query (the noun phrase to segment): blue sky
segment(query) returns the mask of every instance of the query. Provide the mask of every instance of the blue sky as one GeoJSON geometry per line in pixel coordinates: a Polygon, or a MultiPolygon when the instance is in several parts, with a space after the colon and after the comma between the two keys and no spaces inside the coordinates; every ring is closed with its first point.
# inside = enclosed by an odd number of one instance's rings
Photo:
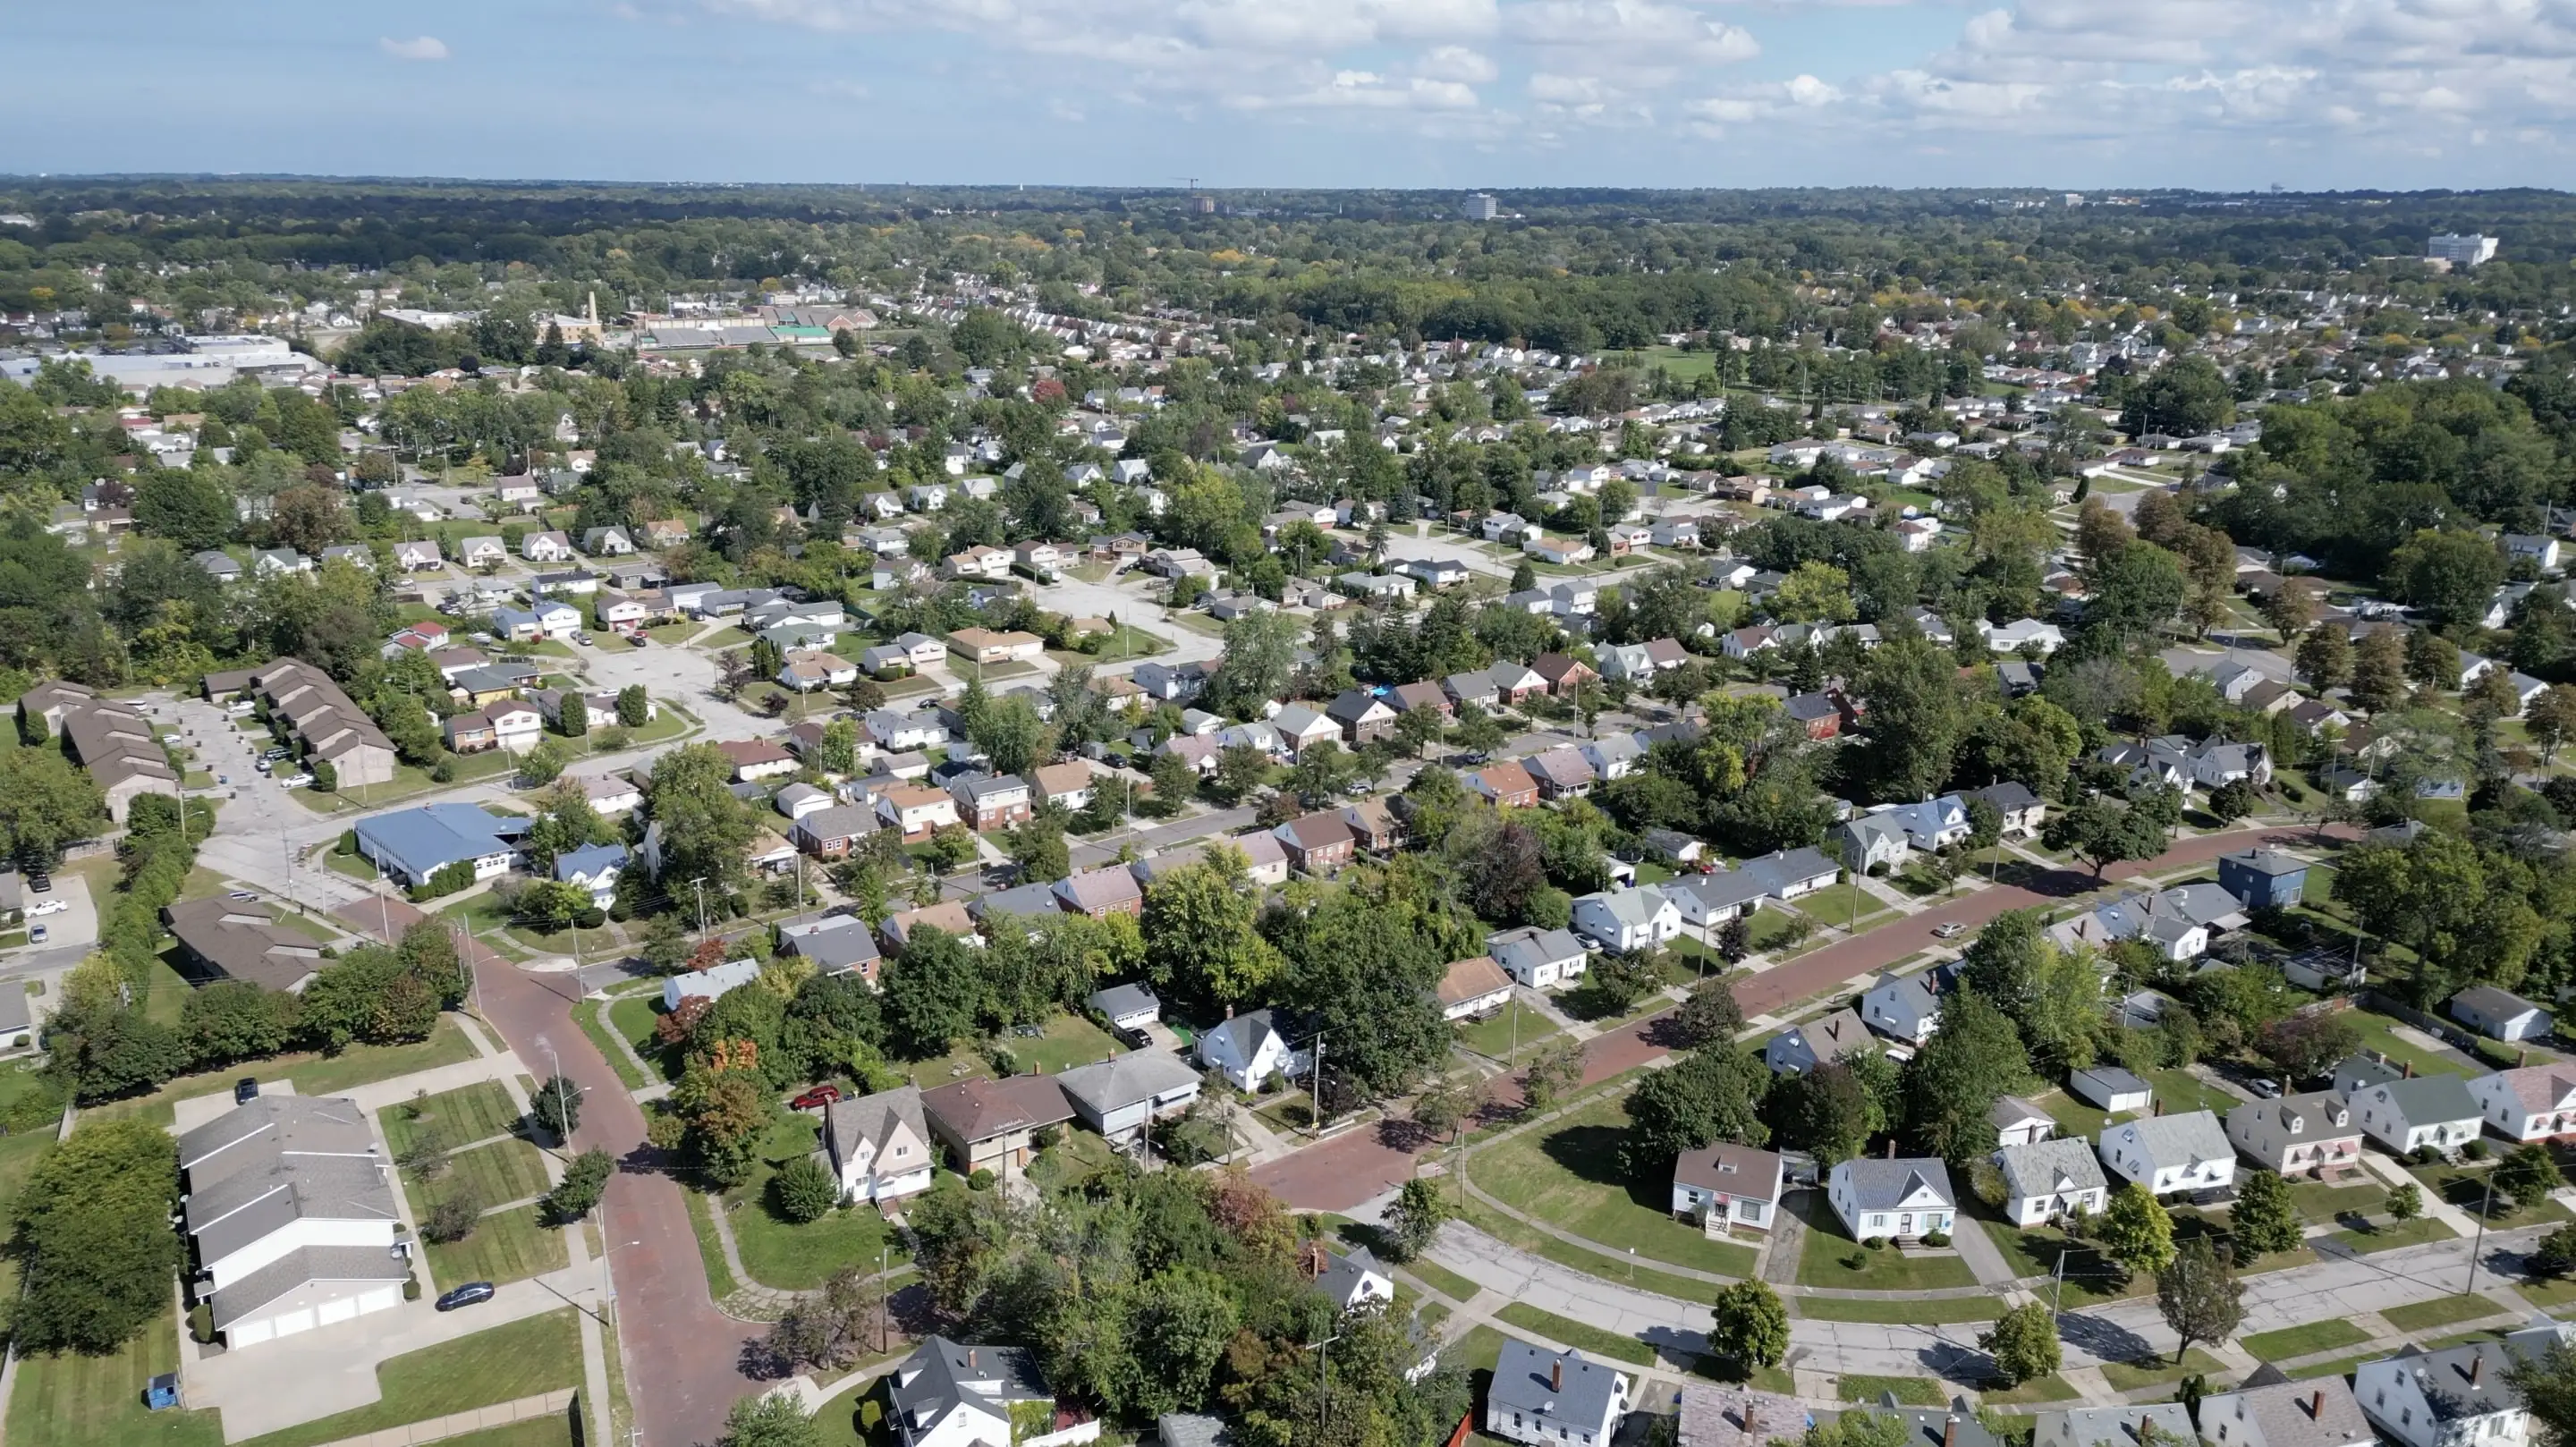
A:
{"type": "Polygon", "coordinates": [[[454,0],[442,5],[134,0],[112,7],[15,0],[0,15],[0,50],[16,63],[0,98],[1,167],[48,172],[215,171],[681,180],[1171,184],[1192,175],[1208,186],[1917,185],[2419,187],[2576,184],[2567,144],[2576,103],[2576,18],[2533,0],[2017,0],[1992,8],[1925,0],[1837,4],[1806,0],[454,0]]]}

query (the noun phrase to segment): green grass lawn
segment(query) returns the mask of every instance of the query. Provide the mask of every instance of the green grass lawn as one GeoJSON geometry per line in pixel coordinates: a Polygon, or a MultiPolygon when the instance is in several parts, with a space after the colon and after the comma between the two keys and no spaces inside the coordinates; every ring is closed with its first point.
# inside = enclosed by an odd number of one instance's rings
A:
{"type": "Polygon", "coordinates": [[[728,1216],[745,1269],[759,1284],[790,1290],[815,1289],[845,1267],[858,1266],[872,1274],[878,1269],[880,1247],[891,1247],[888,1265],[900,1265],[909,1259],[907,1251],[872,1205],[838,1208],[809,1223],[797,1224],[775,1210],[768,1184],[779,1166],[815,1150],[818,1126],[811,1114],[800,1113],[774,1126],[762,1146],[759,1163],[745,1185],[727,1197],[728,1216]]]}
{"type": "Polygon", "coordinates": [[[2406,1222],[2388,1221],[2374,1224],[2362,1229],[2345,1229],[2333,1233],[2332,1239],[2358,1253],[2369,1254],[2426,1242],[2453,1239],[2456,1234],[2447,1224],[2430,1217],[2420,1217],[2406,1222]]]}
{"type": "Polygon", "coordinates": [[[1100,1026],[1085,1018],[1059,1012],[1044,1023],[1042,1035],[1034,1038],[1005,1033],[989,1041],[967,1042],[946,1055],[916,1063],[908,1068],[916,1085],[923,1089],[994,1074],[986,1046],[995,1044],[1010,1055],[1020,1073],[1058,1074],[1073,1066],[1092,1063],[1126,1052],[1100,1026]]]}
{"type": "Polygon", "coordinates": [[[382,1398],[374,1404],[248,1440],[249,1447],[309,1447],[448,1414],[579,1385],[582,1371],[577,1326],[572,1308],[564,1308],[386,1360],[377,1369],[382,1398]]]}
{"type": "Polygon", "coordinates": [[[1478,1288],[1475,1282],[1425,1259],[1417,1257],[1400,1268],[1432,1289],[1462,1304],[1470,1300],[1477,1294],[1478,1288]]]}
{"type": "Polygon", "coordinates": [[[567,1267],[569,1253],[562,1231],[541,1225],[538,1206],[523,1206],[485,1216],[466,1240],[448,1244],[428,1243],[425,1248],[431,1279],[437,1292],[472,1281],[513,1282],[567,1267]]]}
{"type": "Polygon", "coordinates": [[[443,1447],[581,1447],[578,1428],[575,1424],[576,1405],[574,1409],[550,1417],[533,1419],[455,1437],[439,1439],[443,1447]]]}
{"type": "Polygon", "coordinates": [[[2374,1180],[2355,1185],[2332,1185],[2316,1181],[2293,1182],[2291,1186],[2292,1201],[2306,1221],[2321,1224],[2332,1223],[2347,1215],[2367,1215],[2381,1210],[2386,1202],[2387,1188],[2374,1180]]]}
{"type": "Polygon", "coordinates": [[[683,1196],[698,1244],[711,1298],[721,1301],[738,1289],[739,1284],[732,1275],[715,1234],[712,1211],[717,1208],[716,1201],[701,1191],[693,1188],[684,1190],[683,1196]]]}
{"type": "Polygon", "coordinates": [[[1829,1208],[1811,1190],[1798,1208],[1808,1225],[1797,1273],[1800,1285],[1851,1288],[1898,1292],[1975,1285],[1974,1274],[1956,1254],[1909,1258],[1891,1243],[1874,1252],[1849,1238],[1829,1208]],[[1858,1267],[1846,1263],[1857,1259],[1858,1267]]]}
{"type": "Polygon", "coordinates": [[[439,1198],[459,1190],[468,1190],[485,1209],[543,1194],[548,1189],[542,1157],[535,1146],[523,1140],[509,1139],[449,1154],[447,1170],[437,1182],[417,1194],[439,1198]]]}
{"type": "Polygon", "coordinates": [[[1803,1296],[1795,1298],[1797,1316],[1813,1319],[1883,1324],[1934,1325],[1992,1321],[2001,1318],[2007,1304],[1992,1297],[1925,1298],[1854,1298],[1803,1296]]]}
{"type": "Polygon", "coordinates": [[[1909,1376],[1880,1376],[1850,1373],[1837,1378],[1838,1395],[1841,1401],[1875,1406],[1881,1405],[1885,1396],[1892,1393],[1898,1406],[1942,1406],[1948,1399],[1941,1384],[1929,1378],[1909,1376]]]}
{"type": "Polygon", "coordinates": [[[1516,999],[1492,1019],[1453,1026],[1457,1043],[1474,1052],[1498,1060],[1518,1059],[1513,1053],[1516,1041],[1518,1051],[1525,1054],[1536,1043],[1558,1033],[1559,1027],[1545,1015],[1520,1004],[1516,999]]]}
{"type": "Polygon", "coordinates": [[[2547,1279],[2526,1278],[2512,1282],[2516,1292],[2534,1307],[2557,1314],[2576,1304],[2576,1279],[2566,1278],[2547,1279]]]}
{"type": "Polygon", "coordinates": [[[178,1368],[178,1331],[174,1315],[164,1314],[118,1352],[100,1356],[35,1356],[22,1359],[8,1407],[5,1435],[15,1447],[223,1447],[219,1415],[212,1411],[146,1411],[140,1399],[151,1377],[178,1368]]]}
{"type": "Polygon", "coordinates": [[[2347,1320],[2329,1319],[2241,1338],[2238,1345],[2259,1360],[2276,1362],[2368,1341],[2369,1335],[2347,1320]]]}
{"type": "Polygon", "coordinates": [[[656,645],[679,646],[692,640],[705,626],[702,621],[689,620],[661,625],[646,629],[645,633],[656,645]]]}
{"type": "Polygon", "coordinates": [[[2105,1363],[2100,1369],[2114,1391],[2123,1393],[2176,1381],[2185,1375],[2196,1374],[2209,1378],[2214,1386],[2218,1378],[2232,1374],[2224,1363],[2198,1347],[2192,1347],[2182,1363],[2175,1363],[2159,1354],[2134,1363],[2105,1363]]]}
{"type": "Polygon", "coordinates": [[[1442,1353],[1445,1360],[1455,1363],[1472,1372],[1490,1373],[1496,1364],[1506,1339],[1503,1333],[1490,1325],[1479,1324],[1446,1345],[1442,1353]]]}
{"type": "Polygon", "coordinates": [[[574,1007],[574,1020],[609,1064],[623,1086],[631,1091],[645,1086],[649,1083],[624,1049],[620,1047],[605,1018],[610,1001],[584,1001],[574,1007]]]}
{"type": "Polygon", "coordinates": [[[1694,1303],[1702,1301],[1715,1289],[1708,1282],[1663,1271],[1641,1263],[1639,1256],[1615,1255],[1585,1249],[1496,1212],[1481,1202],[1470,1201],[1464,1218],[1480,1231],[1537,1256],[1605,1280],[1617,1282],[1694,1303]]]}
{"type": "Polygon", "coordinates": [[[716,629],[695,640],[696,646],[711,650],[718,650],[737,647],[749,642],[752,636],[740,628],[728,625],[716,629]]]}
{"type": "MultiPolygon", "coordinates": [[[[2132,1276],[2089,1243],[2077,1242],[2052,1227],[2020,1227],[1990,1219],[1978,1219],[1977,1224],[1987,1231],[2018,1276],[2052,1276],[2059,1270],[2060,1252],[2064,1250],[2064,1300],[2079,1305],[2116,1299],[2152,1289],[2151,1279],[2132,1276]]],[[[2042,1287],[2043,1294],[2054,1293],[2055,1287],[2042,1287]]]]}
{"type": "Polygon", "coordinates": [[[520,1122],[519,1113],[501,1082],[488,1080],[384,1109],[379,1116],[390,1152],[399,1159],[423,1131],[435,1132],[439,1140],[450,1149],[495,1137],[515,1134],[520,1122]]]}
{"type": "Polygon", "coordinates": [[[1652,1366],[1656,1361],[1654,1350],[1641,1340],[1605,1331],[1552,1314],[1519,1301],[1504,1306],[1496,1315],[1505,1322],[1585,1352],[1646,1366],[1652,1366]]]}
{"type": "Polygon", "coordinates": [[[2474,1068],[2451,1058],[2445,1053],[2427,1049],[2399,1038],[2395,1032],[2399,1022],[2392,1017],[2357,1008],[2339,1016],[2360,1031],[2362,1049],[2380,1051],[2401,1068],[2411,1063],[2416,1074],[2446,1074],[2466,1076],[2485,1073],[2484,1069],[2474,1068]]]}
{"type": "Polygon", "coordinates": [[[2464,1293],[2440,1297],[2381,1310],[2378,1314],[2400,1332],[2416,1333],[2439,1327],[2504,1313],[2509,1309],[2482,1294],[2464,1293]]]}
{"type": "Polygon", "coordinates": [[[2016,1405],[2041,1405],[2078,1399],[2081,1394],[2060,1375],[2053,1374],[2025,1382],[2014,1388],[1980,1393],[1982,1404],[1993,1406],[2016,1405]]]}
{"type": "Polygon", "coordinates": [[[1756,1254],[1746,1246],[1708,1239],[1698,1227],[1677,1221],[1669,1212],[1669,1181],[1633,1181],[1618,1160],[1628,1121],[1621,1099],[1604,1098],[1546,1126],[1518,1134],[1473,1152],[1472,1179],[1495,1198],[1621,1256],[1631,1249],[1644,1258],[1739,1278],[1751,1274],[1756,1254]]]}
{"type": "Polygon", "coordinates": [[[172,1123],[174,1101],[192,1096],[226,1092],[245,1074],[266,1084],[290,1079],[299,1095],[325,1095],[345,1092],[353,1087],[471,1059],[476,1053],[471,1042],[451,1018],[442,1015],[428,1040],[395,1046],[354,1045],[336,1057],[300,1052],[177,1078],[156,1091],[82,1108],[83,1118],[144,1118],[166,1127],[172,1123]]]}
{"type": "MultiPolygon", "coordinates": [[[[2408,1169],[2423,1185],[2426,1194],[2440,1198],[2475,1217],[2487,1205],[2487,1175],[2495,1163],[2492,1159],[2485,1163],[2467,1164],[2440,1163],[2408,1169]]],[[[2553,1199],[2545,1198],[2534,1206],[2506,1209],[2502,1198],[2495,1203],[2498,1209],[2487,1217],[2487,1228],[2492,1231],[2566,1219],[2566,1210],[2553,1199]]]]}
{"type": "Polygon", "coordinates": [[[658,1067],[666,1080],[676,1083],[680,1073],[678,1052],[665,1047],[655,1034],[655,1027],[662,1015],[660,996],[647,992],[615,998],[607,1007],[608,1026],[629,1041],[647,1064],[658,1067]]]}

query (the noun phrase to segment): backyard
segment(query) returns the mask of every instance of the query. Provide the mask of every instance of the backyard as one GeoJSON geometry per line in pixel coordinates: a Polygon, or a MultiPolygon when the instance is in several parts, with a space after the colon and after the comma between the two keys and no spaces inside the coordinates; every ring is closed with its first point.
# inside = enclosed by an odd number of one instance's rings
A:
{"type": "Polygon", "coordinates": [[[175,1315],[166,1313],[118,1351],[104,1355],[33,1356],[21,1359],[7,1412],[6,1437],[18,1447],[222,1447],[224,1440],[217,1414],[209,1411],[147,1411],[141,1400],[150,1377],[178,1369],[178,1339],[175,1315]]]}
{"type": "Polygon", "coordinates": [[[1670,1212],[1669,1180],[1634,1180],[1620,1165],[1620,1149],[1629,1122],[1620,1098],[1601,1098],[1556,1121],[1516,1133],[1473,1152],[1472,1181],[1495,1198],[1618,1255],[1631,1250],[1648,1259],[1733,1277],[1750,1275],[1756,1254],[1745,1245],[1708,1239],[1699,1228],[1676,1220],[1670,1212]]]}
{"type": "Polygon", "coordinates": [[[1008,1032],[986,1041],[964,1043],[947,1054],[907,1066],[916,1085],[926,1090],[962,1079],[992,1076],[996,1072],[986,1051],[996,1048],[1008,1053],[1018,1073],[1058,1074],[1073,1066],[1093,1063],[1124,1053],[1124,1048],[1091,1020],[1059,1012],[1047,1020],[1033,1037],[1008,1032]]]}
{"type": "Polygon", "coordinates": [[[906,1264],[910,1255],[872,1205],[837,1207],[811,1223],[795,1223],[778,1211],[770,1183],[778,1168],[817,1149],[819,1124],[812,1115],[800,1112],[773,1125],[763,1142],[758,1163],[750,1179],[723,1200],[745,1269],[758,1283],[779,1289],[808,1290],[816,1288],[845,1267],[861,1266],[871,1274],[878,1270],[882,1247],[888,1268],[906,1264]]]}

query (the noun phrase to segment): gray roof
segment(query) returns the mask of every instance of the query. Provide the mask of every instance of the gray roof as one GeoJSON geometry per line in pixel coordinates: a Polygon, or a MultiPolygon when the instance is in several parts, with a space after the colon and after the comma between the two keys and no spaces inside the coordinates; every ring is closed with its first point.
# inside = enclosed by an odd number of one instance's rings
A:
{"type": "Polygon", "coordinates": [[[1588,948],[1568,930],[1523,927],[1494,934],[1488,938],[1489,954],[1509,971],[1534,972],[1537,965],[1586,957],[1588,948]]]}
{"type": "Polygon", "coordinates": [[[1051,1400],[1053,1394],[1031,1351],[1021,1347],[963,1344],[935,1335],[928,1337],[888,1377],[888,1398],[898,1414],[910,1419],[907,1435],[914,1438],[928,1431],[963,1405],[1008,1421],[1008,1403],[1051,1400]]]}
{"type": "Polygon", "coordinates": [[[1224,1419],[1204,1414],[1175,1412],[1162,1414],[1156,1418],[1156,1434],[1163,1447],[1234,1447],[1236,1439],[1231,1427],[1224,1419]]]}
{"type": "Polygon", "coordinates": [[[1608,1366],[1586,1359],[1579,1350],[1560,1353],[1507,1337],[1501,1349],[1488,1391],[1489,1403],[1546,1420],[1595,1425],[1606,1417],[1613,1401],[1619,1397],[1618,1374],[1608,1366]]]}
{"type": "Polygon", "coordinates": [[[1661,886],[1668,893],[1687,893],[1697,900],[1704,913],[1734,908],[1770,896],[1778,881],[1749,869],[1731,871],[1689,874],[1672,880],[1661,886]]]}
{"type": "Polygon", "coordinates": [[[2054,1127],[2054,1119],[2047,1112],[2026,1099],[2009,1094],[1998,1098],[1990,1113],[1990,1118],[2001,1129],[2013,1124],[2033,1120],[2049,1121],[2054,1127]]]}
{"type": "Polygon", "coordinates": [[[388,1283],[402,1281],[411,1274],[411,1263],[382,1246],[307,1246],[296,1249],[214,1293],[210,1299],[214,1327],[220,1331],[303,1288],[319,1282],[388,1283]]]}
{"type": "Polygon", "coordinates": [[[2505,1379],[2506,1369],[2518,1359],[2502,1342],[2480,1342],[2427,1352],[2408,1343],[2392,1358],[2400,1370],[2412,1372],[2423,1388],[2427,1403],[2438,1420],[2455,1421],[2521,1409],[2525,1400],[2505,1379]]]}
{"type": "Polygon", "coordinates": [[[180,1138],[180,1158],[190,1186],[184,1209],[187,1233],[197,1240],[200,1262],[215,1262],[303,1218],[394,1222],[399,1217],[385,1163],[376,1151],[373,1130],[354,1103],[345,1099],[279,1095],[256,1098],[180,1138]]]}
{"type": "Polygon", "coordinates": [[[824,973],[834,973],[858,968],[880,957],[880,950],[873,931],[862,922],[854,927],[818,931],[790,938],[785,944],[791,954],[811,962],[824,973]]]}
{"type": "Polygon", "coordinates": [[[2059,1409],[2037,1413],[2033,1447],[2144,1447],[2139,1432],[2141,1420],[2152,1421],[2158,1440],[2187,1443],[2197,1440],[2187,1408],[2177,1402],[2059,1409]]]}
{"type": "Polygon", "coordinates": [[[1200,1083],[1199,1072],[1168,1051],[1148,1050],[1122,1055],[1109,1060],[1065,1069],[1055,1078],[1065,1093],[1093,1114],[1102,1116],[1200,1083]]]}
{"type": "Polygon", "coordinates": [[[2091,1142],[2078,1138],[2064,1138],[2004,1147],[1995,1154],[2011,1198],[2036,1197],[2108,1187],[2091,1142]]]}
{"type": "Polygon", "coordinates": [[[2151,1117],[2112,1126],[2103,1135],[2102,1144],[2107,1147],[2115,1137],[2128,1136],[2157,1166],[2216,1160],[2232,1160],[2234,1153],[2214,1113],[2206,1109],[2151,1117]]]}
{"type": "Polygon", "coordinates": [[[1254,1060],[1259,1045],[1266,1036],[1281,1033],[1271,1010],[1262,1009],[1235,1016],[1210,1030],[1207,1034],[1228,1036],[1234,1046],[1237,1059],[1247,1062],[1254,1060]]]}
{"type": "Polygon", "coordinates": [[[2096,1088],[2109,1095],[2121,1095],[2151,1093],[2151,1088],[2145,1080],[2122,1067],[2108,1065],[2080,1068],[2072,1072],[2073,1077],[2088,1079],[2096,1084],[2096,1088]]]}
{"type": "Polygon", "coordinates": [[[2446,1121],[2478,1120],[2482,1113],[2462,1077],[2432,1074],[2383,1083],[2389,1100],[2410,1124],[2417,1125],[2446,1121]]]}
{"type": "Polygon", "coordinates": [[[1161,1003],[1150,987],[1140,982],[1127,982],[1104,988],[1092,994],[1087,1001],[1091,1008],[1112,1020],[1141,1011],[1153,1011],[1159,1014],[1161,1003]]]}
{"type": "Polygon", "coordinates": [[[2005,1447],[2005,1442],[1984,1425],[1964,1398],[1954,1397],[1948,1407],[1905,1407],[1896,1402],[1892,1391],[1882,1393],[1880,1401],[1868,1408],[1875,1415],[1893,1417],[1905,1426],[1901,1447],[2005,1447]]]}
{"type": "Polygon", "coordinates": [[[2218,1427],[2225,1425],[2227,1447],[2350,1447],[2376,1440],[2363,1412],[2341,1374],[2291,1381],[2276,1369],[2260,1370],[2234,1391],[2213,1394],[2202,1402],[2201,1419],[2215,1440],[2218,1427]]]}
{"type": "Polygon", "coordinates": [[[2450,1002],[2453,1007],[2466,1007],[2489,1021],[2503,1022],[2541,1008],[2533,1002],[2493,985],[2479,984],[2459,991],[2450,1002]]]}
{"type": "Polygon", "coordinates": [[[1365,1278],[1373,1274],[1385,1279],[1392,1286],[1392,1279],[1366,1246],[1355,1246],[1349,1253],[1338,1253],[1325,1249],[1326,1264],[1313,1283],[1313,1288],[1338,1305],[1349,1303],[1365,1278]]]}
{"type": "Polygon", "coordinates": [[[2278,876],[2305,872],[2309,867],[2308,862],[2278,851],[2250,849],[2222,856],[2222,862],[2249,868],[2266,875],[2278,876]]]}
{"type": "Polygon", "coordinates": [[[970,911],[979,922],[1006,916],[1032,917],[1060,915],[1064,912],[1052,885],[1045,883],[1030,883],[981,896],[971,902],[970,911]]]}
{"type": "Polygon", "coordinates": [[[1804,1055],[1820,1064],[1838,1062],[1875,1047],[1875,1039],[1855,1012],[1845,1007],[1809,1023],[1791,1026],[1766,1047],[1766,1058],[1776,1071],[1783,1060],[1794,1061],[1804,1055]]]}
{"type": "Polygon", "coordinates": [[[887,1091],[832,1102],[824,1109],[823,1142],[837,1159],[845,1158],[856,1144],[864,1142],[880,1150],[896,1126],[905,1127],[926,1146],[932,1139],[926,1124],[919,1087],[909,1084],[887,1091]]]}
{"type": "Polygon", "coordinates": [[[1944,1205],[1957,1205],[1945,1164],[1936,1157],[1916,1158],[1856,1158],[1836,1168],[1846,1172],[1857,1210],[1890,1210],[1923,1188],[1929,1187],[1944,1205]]]}

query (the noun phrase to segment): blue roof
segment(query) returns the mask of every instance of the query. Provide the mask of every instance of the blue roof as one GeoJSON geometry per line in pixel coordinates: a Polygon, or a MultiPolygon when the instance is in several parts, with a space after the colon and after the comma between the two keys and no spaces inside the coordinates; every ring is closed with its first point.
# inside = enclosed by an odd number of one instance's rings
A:
{"type": "Polygon", "coordinates": [[[623,866],[629,856],[623,844],[603,844],[586,846],[559,854],[555,863],[555,879],[568,882],[578,876],[596,879],[606,868],[623,866]]]}
{"type": "Polygon", "coordinates": [[[512,841],[524,834],[527,821],[514,817],[493,815],[474,805],[448,803],[428,805],[360,821],[355,830],[372,854],[392,860],[406,875],[420,879],[449,863],[508,852],[512,841]]]}

